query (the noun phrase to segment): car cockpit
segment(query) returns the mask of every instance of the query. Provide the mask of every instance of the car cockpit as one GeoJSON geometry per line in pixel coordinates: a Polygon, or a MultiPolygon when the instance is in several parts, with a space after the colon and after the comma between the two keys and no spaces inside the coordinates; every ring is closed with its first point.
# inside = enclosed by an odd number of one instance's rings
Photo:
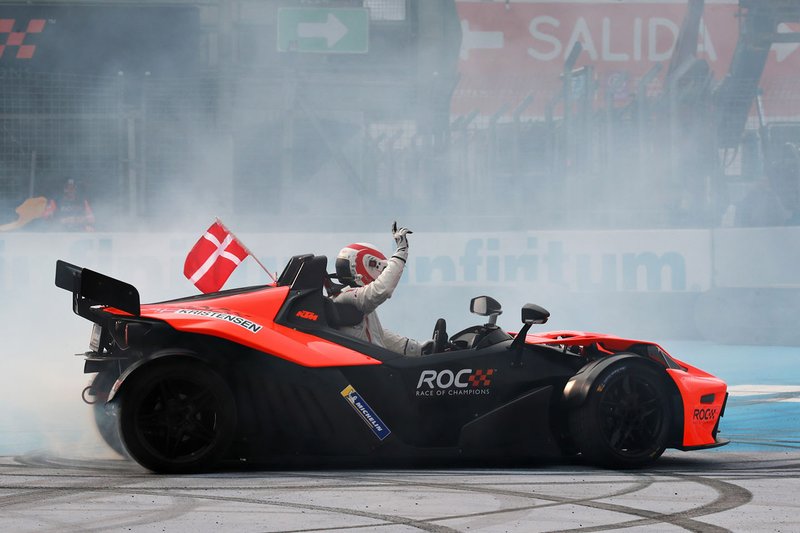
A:
{"type": "Polygon", "coordinates": [[[497,317],[503,312],[500,304],[495,299],[488,296],[480,296],[470,300],[470,312],[482,316],[488,317],[487,323],[480,325],[471,326],[453,335],[448,342],[449,348],[458,350],[465,349],[479,349],[514,338],[496,325],[497,317]]]}
{"type": "MultiPolygon", "coordinates": [[[[305,330],[336,329],[357,324],[363,319],[363,313],[350,304],[337,303],[331,298],[342,287],[333,282],[335,275],[327,274],[327,256],[305,254],[292,257],[277,280],[277,286],[289,286],[291,293],[275,321],[305,330]]],[[[448,338],[445,318],[438,318],[433,333],[433,346],[427,355],[457,350],[480,349],[507,341],[514,341],[514,337],[497,325],[497,318],[503,311],[498,301],[488,296],[477,296],[470,301],[470,312],[488,318],[485,324],[470,326],[448,338]]],[[[532,323],[544,323],[550,315],[547,311],[532,304],[527,304],[523,308],[523,330],[517,336],[523,339],[532,323]]]]}

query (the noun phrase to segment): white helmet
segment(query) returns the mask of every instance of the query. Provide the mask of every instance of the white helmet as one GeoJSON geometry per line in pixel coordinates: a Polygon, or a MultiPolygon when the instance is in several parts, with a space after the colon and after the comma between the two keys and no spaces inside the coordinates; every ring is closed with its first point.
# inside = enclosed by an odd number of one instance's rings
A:
{"type": "Polygon", "coordinates": [[[338,254],[335,265],[339,282],[354,287],[365,286],[373,281],[386,267],[388,263],[385,256],[372,244],[364,243],[353,243],[343,248],[338,254]]]}

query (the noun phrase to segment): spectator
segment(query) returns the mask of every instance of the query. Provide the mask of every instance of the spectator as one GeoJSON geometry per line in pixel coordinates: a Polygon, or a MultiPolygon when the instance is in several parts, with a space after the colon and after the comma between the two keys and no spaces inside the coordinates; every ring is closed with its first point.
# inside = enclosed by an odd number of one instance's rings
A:
{"type": "Polygon", "coordinates": [[[95,218],[89,202],[86,198],[78,194],[78,187],[74,179],[67,179],[65,183],[62,197],[57,201],[50,199],[45,216],[51,219],[54,223],[54,228],[58,231],[72,232],[77,231],[94,231],[95,218]]]}

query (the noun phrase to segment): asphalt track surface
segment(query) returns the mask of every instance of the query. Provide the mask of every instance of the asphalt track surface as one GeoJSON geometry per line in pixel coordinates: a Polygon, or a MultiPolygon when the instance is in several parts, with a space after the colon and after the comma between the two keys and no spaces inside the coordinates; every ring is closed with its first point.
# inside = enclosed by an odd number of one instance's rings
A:
{"type": "Polygon", "coordinates": [[[135,464],[114,455],[100,444],[49,451],[34,451],[19,439],[25,432],[0,431],[6,442],[0,442],[0,531],[26,532],[115,531],[155,532],[212,531],[261,532],[339,531],[524,532],[547,531],[700,531],[800,532],[800,380],[797,375],[799,348],[733,350],[729,347],[699,346],[700,366],[729,381],[731,395],[720,430],[733,443],[720,449],[689,452],[670,450],[654,465],[643,470],[619,471],[597,469],[577,462],[550,462],[515,469],[479,468],[389,469],[240,470],[188,476],[161,476],[147,472],[135,464]]]}
{"type": "Polygon", "coordinates": [[[475,469],[389,470],[243,471],[176,477],[152,475],[125,460],[72,459],[36,454],[0,459],[0,528],[4,531],[378,531],[382,532],[413,531],[447,532],[458,531],[792,531],[800,531],[800,505],[796,499],[800,488],[800,452],[686,454],[670,451],[655,467],[640,471],[607,471],[579,465],[553,464],[514,470],[475,469]]]}

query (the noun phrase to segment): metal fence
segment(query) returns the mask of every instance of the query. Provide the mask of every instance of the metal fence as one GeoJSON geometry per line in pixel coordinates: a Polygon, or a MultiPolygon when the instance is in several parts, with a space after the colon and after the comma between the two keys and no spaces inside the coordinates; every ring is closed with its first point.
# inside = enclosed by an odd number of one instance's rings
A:
{"type": "MultiPolygon", "coordinates": [[[[523,112],[527,106],[514,101],[491,117],[474,113],[452,117],[449,132],[420,131],[414,118],[376,115],[323,105],[290,88],[298,82],[276,72],[244,76],[220,73],[181,79],[119,76],[107,78],[0,70],[0,196],[8,209],[30,196],[57,196],[66,177],[75,179],[107,214],[105,226],[147,220],[157,229],[160,219],[193,209],[200,202],[216,213],[250,213],[255,228],[267,217],[331,220],[344,215],[329,208],[344,202],[362,214],[383,214],[389,205],[396,214],[466,219],[494,219],[515,227],[624,227],[692,225],[704,227],[718,225],[726,204],[747,189],[746,182],[755,180],[753,158],[767,146],[800,145],[800,130],[793,118],[800,114],[800,96],[789,81],[769,88],[761,100],[767,112],[777,101],[787,116],[751,119],[747,130],[763,142],[721,154],[714,146],[711,102],[685,91],[665,97],[665,91],[644,80],[628,103],[611,102],[595,89],[564,104],[564,93],[555,95],[542,116],[523,112]]],[[[786,185],[796,197],[797,182],[786,185]]]]}
{"type": "Polygon", "coordinates": [[[51,196],[68,177],[88,185],[98,182],[114,184],[119,173],[123,144],[121,85],[118,80],[58,74],[44,74],[2,69],[0,76],[3,86],[0,96],[0,195],[6,203],[14,204],[29,196],[43,195],[51,196]]]}

